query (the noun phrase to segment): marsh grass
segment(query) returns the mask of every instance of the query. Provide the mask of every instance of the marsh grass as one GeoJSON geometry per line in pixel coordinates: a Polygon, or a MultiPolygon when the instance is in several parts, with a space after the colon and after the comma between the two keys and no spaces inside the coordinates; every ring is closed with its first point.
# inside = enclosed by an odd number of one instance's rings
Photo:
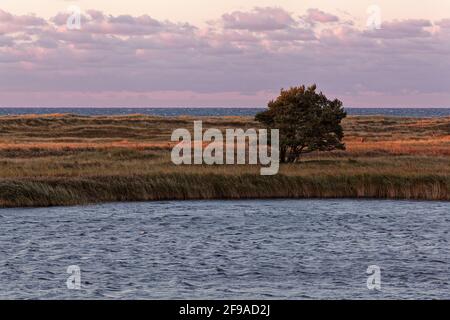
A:
{"type": "MultiPolygon", "coordinates": [[[[90,117],[56,114],[0,117],[0,207],[70,205],[112,201],[127,201],[203,199],[292,198],[361,198],[450,200],[450,118],[425,119],[385,117],[350,117],[344,121],[346,151],[310,154],[299,163],[282,165],[277,176],[264,177],[259,175],[260,166],[249,165],[197,166],[174,166],[170,160],[170,150],[174,143],[169,141],[172,131],[177,128],[192,129],[194,118],[185,117],[167,118],[140,115],[101,117],[90,117]]],[[[250,117],[203,117],[203,128],[253,128],[259,126],[250,117]]]]}

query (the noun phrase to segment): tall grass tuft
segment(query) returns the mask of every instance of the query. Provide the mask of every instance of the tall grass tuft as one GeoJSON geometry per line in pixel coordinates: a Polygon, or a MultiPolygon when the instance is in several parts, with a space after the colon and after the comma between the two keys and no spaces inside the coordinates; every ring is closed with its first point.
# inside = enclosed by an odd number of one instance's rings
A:
{"type": "Polygon", "coordinates": [[[210,199],[247,199],[258,198],[262,199],[281,198],[366,198],[389,199],[446,200],[450,200],[450,179],[437,176],[424,176],[408,177],[365,175],[351,176],[342,175],[338,176],[324,176],[308,177],[280,175],[276,176],[263,176],[244,174],[239,176],[214,174],[159,174],[140,176],[103,176],[66,178],[24,179],[19,181],[9,180],[0,181],[0,207],[57,206],[122,201],[177,200],[210,199]]]}

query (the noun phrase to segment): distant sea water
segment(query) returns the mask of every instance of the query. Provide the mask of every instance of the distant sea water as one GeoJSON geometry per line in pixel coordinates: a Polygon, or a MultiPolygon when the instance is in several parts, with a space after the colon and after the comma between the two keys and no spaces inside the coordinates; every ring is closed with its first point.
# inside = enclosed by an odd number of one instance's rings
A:
{"type": "MultiPolygon", "coordinates": [[[[184,115],[195,116],[253,116],[258,112],[262,111],[266,108],[221,108],[217,107],[213,108],[130,108],[91,108],[87,107],[79,108],[54,107],[50,108],[0,108],[0,116],[5,115],[40,114],[63,113],[91,116],[98,115],[116,115],[139,114],[162,116],[180,116],[184,115]]],[[[450,116],[450,108],[346,108],[348,115],[379,115],[388,116],[411,117],[443,117],[450,116]]]]}

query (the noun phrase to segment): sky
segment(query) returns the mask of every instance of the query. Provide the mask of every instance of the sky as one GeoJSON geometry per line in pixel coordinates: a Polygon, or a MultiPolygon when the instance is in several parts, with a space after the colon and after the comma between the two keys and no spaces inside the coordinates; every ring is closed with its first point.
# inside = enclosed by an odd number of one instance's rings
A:
{"type": "Polygon", "coordinates": [[[281,88],[314,83],[330,98],[339,98],[347,107],[450,107],[450,0],[419,1],[415,0],[380,0],[376,2],[361,0],[276,0],[219,1],[215,0],[151,0],[84,0],[76,1],[54,0],[1,0],[0,5],[0,106],[31,106],[54,107],[58,106],[197,107],[261,107],[276,96],[281,88]],[[80,8],[80,25],[76,23],[80,8]]]}

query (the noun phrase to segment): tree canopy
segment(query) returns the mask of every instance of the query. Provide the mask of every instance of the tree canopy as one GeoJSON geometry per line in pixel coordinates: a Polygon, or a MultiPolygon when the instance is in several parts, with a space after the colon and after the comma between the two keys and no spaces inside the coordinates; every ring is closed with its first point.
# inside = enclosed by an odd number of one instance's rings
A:
{"type": "Polygon", "coordinates": [[[345,145],[342,141],[344,135],[341,122],[346,116],[342,102],[337,99],[330,100],[321,92],[316,92],[317,87],[314,85],[307,87],[303,86],[293,87],[287,90],[282,89],[279,97],[273,100],[268,103],[268,110],[261,112],[256,115],[256,120],[262,123],[267,127],[271,129],[279,129],[280,135],[280,162],[295,162],[299,160],[302,154],[309,153],[315,151],[329,151],[337,149],[345,150],[345,145]]]}

